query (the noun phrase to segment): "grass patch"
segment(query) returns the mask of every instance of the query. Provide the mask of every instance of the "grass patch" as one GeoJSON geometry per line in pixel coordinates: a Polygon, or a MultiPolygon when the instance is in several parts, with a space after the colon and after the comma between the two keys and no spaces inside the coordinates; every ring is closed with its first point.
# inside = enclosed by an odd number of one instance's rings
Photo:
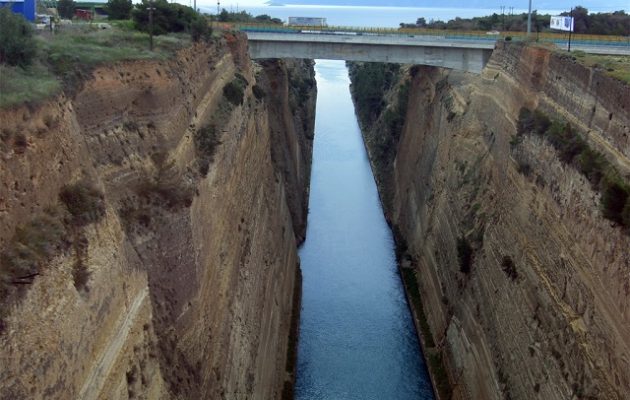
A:
{"type": "Polygon", "coordinates": [[[25,103],[36,103],[59,93],[61,85],[58,79],[46,68],[41,65],[34,65],[25,69],[18,67],[11,67],[0,64],[0,108],[8,107],[25,103]]]}
{"type": "Polygon", "coordinates": [[[118,29],[99,30],[86,27],[78,30],[59,33],[48,40],[40,38],[40,49],[55,72],[62,73],[77,65],[92,66],[104,63],[127,60],[150,59],[165,59],[190,43],[189,35],[181,34],[162,35],[154,37],[154,50],[149,52],[149,35],[141,32],[118,29]]]}
{"type": "Polygon", "coordinates": [[[0,108],[8,107],[28,102],[36,102],[44,100],[57,93],[63,88],[68,91],[77,88],[79,83],[90,70],[96,66],[103,64],[129,60],[152,59],[166,59],[174,55],[176,51],[191,44],[190,36],[184,33],[154,36],[154,50],[149,52],[149,34],[129,30],[123,23],[121,27],[103,30],[89,25],[69,28],[50,37],[37,36],[37,56],[33,66],[26,69],[14,67],[0,66],[0,108]]]}
{"type": "Polygon", "coordinates": [[[608,75],[618,79],[627,83],[630,83],[630,56],[614,55],[602,55],[588,54],[581,51],[574,51],[570,54],[579,62],[589,67],[601,68],[608,75]]]}
{"type": "Polygon", "coordinates": [[[186,34],[173,34],[154,37],[154,51],[149,51],[149,35],[145,33],[117,29],[99,30],[87,27],[58,34],[47,40],[40,37],[40,56],[54,74],[60,77],[64,83],[64,89],[71,91],[77,88],[84,76],[93,68],[99,65],[128,60],[157,59],[161,60],[169,58],[178,50],[190,44],[190,40],[186,34]]]}

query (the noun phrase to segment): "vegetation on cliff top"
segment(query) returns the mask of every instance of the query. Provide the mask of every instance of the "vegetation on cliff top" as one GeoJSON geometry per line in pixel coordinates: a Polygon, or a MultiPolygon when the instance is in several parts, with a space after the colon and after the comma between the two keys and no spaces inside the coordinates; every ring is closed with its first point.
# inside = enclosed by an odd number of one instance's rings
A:
{"type": "Polygon", "coordinates": [[[0,64],[6,64],[12,66],[16,66],[25,67],[31,63],[36,51],[36,45],[33,36],[33,30],[30,24],[23,18],[12,13],[8,7],[0,7],[0,64]]]}
{"type": "Polygon", "coordinates": [[[630,56],[614,55],[600,55],[588,54],[581,51],[571,51],[571,56],[577,61],[588,67],[598,69],[602,71],[607,75],[611,76],[624,82],[630,85],[630,56]]]}
{"type": "Polygon", "coordinates": [[[115,20],[125,20],[131,18],[131,12],[133,8],[133,4],[131,0],[108,0],[105,9],[108,15],[108,19],[115,20]]]}
{"type": "Polygon", "coordinates": [[[273,18],[266,14],[254,16],[246,11],[234,12],[229,11],[224,8],[215,19],[220,22],[237,23],[259,23],[278,24],[282,24],[282,20],[277,18],[273,18]]]}
{"type": "Polygon", "coordinates": [[[156,37],[154,51],[149,51],[147,43],[147,34],[116,28],[101,31],[94,26],[87,25],[70,31],[60,32],[50,37],[37,37],[37,54],[30,65],[22,67],[15,67],[7,65],[0,65],[0,108],[27,102],[37,102],[57,93],[63,87],[67,89],[75,89],[77,84],[90,69],[101,64],[125,60],[150,59],[168,59],[178,50],[190,44],[188,35],[175,34],[156,37]]]}
{"type": "MultiPolygon", "coordinates": [[[[400,23],[401,28],[422,28],[435,29],[492,31],[490,30],[507,31],[518,31],[525,32],[527,28],[528,13],[502,15],[495,13],[489,16],[466,18],[455,18],[446,22],[439,20],[427,20],[421,17],[417,19],[415,23],[400,23]]],[[[587,8],[578,6],[573,9],[574,27],[576,33],[626,36],[630,35],[630,15],[621,10],[610,13],[589,13],[587,8]]],[[[539,14],[534,10],[532,14],[532,26],[534,31],[542,32],[549,31],[550,15],[539,14]]],[[[559,14],[568,16],[569,12],[559,14]]]]}
{"type": "MultiPolygon", "coordinates": [[[[0,8],[0,93],[0,107],[7,107],[26,102],[38,102],[57,93],[62,89],[72,92],[94,66],[118,61],[144,59],[165,59],[170,57],[178,50],[189,45],[193,41],[210,40],[211,34],[208,19],[186,6],[161,0],[154,1],[154,22],[152,28],[148,22],[148,1],[135,5],[133,13],[134,21],[113,21],[110,29],[100,29],[97,25],[80,23],[68,26],[61,26],[53,35],[45,31],[35,37],[29,24],[20,16],[5,8],[0,8]],[[155,36],[153,49],[149,50],[149,34],[151,30],[155,36]]],[[[110,2],[112,8],[121,2],[110,2]]],[[[128,3],[123,0],[120,8],[128,3]]],[[[123,9],[118,15],[126,14],[123,9]]]]}
{"type": "Polygon", "coordinates": [[[591,148],[587,141],[568,123],[557,120],[553,121],[545,114],[539,110],[532,111],[526,108],[521,108],[517,124],[517,136],[512,144],[517,146],[524,134],[536,134],[545,138],[557,151],[561,161],[574,167],[588,179],[593,189],[601,194],[600,200],[603,216],[617,223],[626,228],[630,228],[630,184],[626,182],[617,169],[607,160],[603,154],[591,148]]]}

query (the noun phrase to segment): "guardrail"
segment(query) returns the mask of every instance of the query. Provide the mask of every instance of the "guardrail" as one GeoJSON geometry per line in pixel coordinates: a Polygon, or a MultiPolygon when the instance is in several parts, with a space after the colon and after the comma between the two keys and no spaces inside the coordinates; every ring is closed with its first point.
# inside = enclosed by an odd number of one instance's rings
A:
{"type": "MultiPolygon", "coordinates": [[[[291,26],[272,24],[238,23],[223,23],[221,27],[243,31],[278,33],[330,34],[379,35],[400,35],[418,37],[428,36],[456,40],[476,40],[495,41],[499,39],[524,40],[528,39],[525,32],[500,32],[468,31],[410,28],[383,28],[336,26],[291,26]]],[[[606,35],[572,34],[571,42],[579,45],[608,46],[630,46],[630,37],[606,35]]],[[[563,44],[568,41],[568,33],[557,33],[545,32],[543,33],[532,33],[532,37],[541,42],[559,43],[563,44]]]]}

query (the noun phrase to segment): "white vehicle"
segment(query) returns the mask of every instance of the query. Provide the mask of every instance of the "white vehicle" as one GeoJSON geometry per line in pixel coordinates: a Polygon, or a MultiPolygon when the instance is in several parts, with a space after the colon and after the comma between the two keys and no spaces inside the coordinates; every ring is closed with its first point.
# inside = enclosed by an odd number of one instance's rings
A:
{"type": "Polygon", "coordinates": [[[288,26],[318,26],[322,27],[327,26],[326,18],[314,17],[288,17],[288,26]]]}

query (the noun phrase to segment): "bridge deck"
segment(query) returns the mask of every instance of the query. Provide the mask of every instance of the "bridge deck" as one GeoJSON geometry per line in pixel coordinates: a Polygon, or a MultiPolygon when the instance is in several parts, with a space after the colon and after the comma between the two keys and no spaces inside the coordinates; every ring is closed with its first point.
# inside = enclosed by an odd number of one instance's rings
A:
{"type": "Polygon", "coordinates": [[[249,50],[251,58],[293,58],[330,59],[354,61],[383,62],[430,65],[479,73],[488,61],[494,47],[494,42],[482,41],[469,41],[465,42],[433,38],[405,36],[390,36],[334,34],[282,33],[248,32],[249,50]]]}
{"type": "MultiPolygon", "coordinates": [[[[286,28],[271,30],[250,26],[240,28],[247,33],[250,44],[250,57],[255,58],[316,58],[360,61],[387,62],[430,65],[462,70],[479,74],[487,62],[499,37],[489,35],[440,35],[439,31],[434,34],[417,34],[409,33],[401,34],[375,33],[363,31],[337,31],[329,29],[290,29],[286,28]]],[[[616,55],[630,55],[630,43],[612,41],[604,43],[580,40],[571,44],[573,49],[595,54],[616,55]]],[[[567,46],[567,42],[557,39],[553,42],[561,48],[567,46]]]]}

